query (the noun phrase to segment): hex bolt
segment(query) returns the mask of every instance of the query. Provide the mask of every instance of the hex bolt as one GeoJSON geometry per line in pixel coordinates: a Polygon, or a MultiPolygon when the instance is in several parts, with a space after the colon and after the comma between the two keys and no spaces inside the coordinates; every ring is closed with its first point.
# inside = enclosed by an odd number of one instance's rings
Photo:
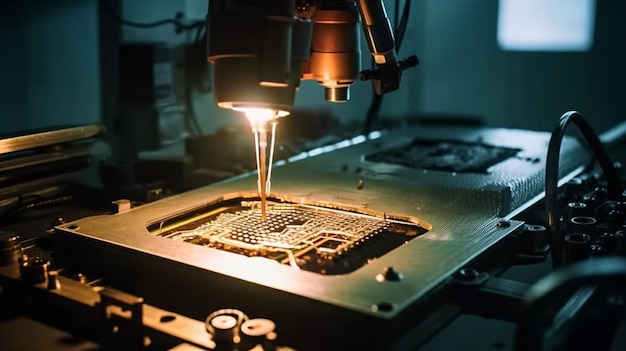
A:
{"type": "Polygon", "coordinates": [[[496,225],[497,227],[502,228],[507,228],[511,226],[511,223],[508,221],[503,219],[499,221],[498,222],[496,225]]]}
{"type": "Polygon", "coordinates": [[[23,257],[20,264],[20,278],[23,283],[28,284],[33,284],[47,283],[49,273],[50,261],[44,259],[39,257],[31,258],[24,256],[23,257]]]}
{"type": "Polygon", "coordinates": [[[376,276],[376,280],[380,282],[387,282],[385,281],[397,282],[402,281],[404,278],[403,274],[395,269],[394,267],[390,266],[388,266],[380,273],[376,276]]]}

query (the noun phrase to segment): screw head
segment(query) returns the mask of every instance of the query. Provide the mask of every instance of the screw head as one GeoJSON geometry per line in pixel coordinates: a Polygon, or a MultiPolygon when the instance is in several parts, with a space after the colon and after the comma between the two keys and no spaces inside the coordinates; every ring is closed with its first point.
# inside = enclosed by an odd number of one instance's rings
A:
{"type": "Polygon", "coordinates": [[[505,220],[501,220],[495,225],[500,228],[507,228],[511,226],[511,223],[509,221],[505,220]]]}
{"type": "Polygon", "coordinates": [[[376,280],[380,282],[384,282],[388,281],[397,282],[403,280],[404,277],[403,274],[398,271],[394,268],[390,266],[384,269],[381,273],[376,276],[376,280]]]}
{"type": "Polygon", "coordinates": [[[479,274],[477,270],[469,268],[461,268],[457,273],[457,277],[465,281],[471,281],[477,279],[479,274]]]}

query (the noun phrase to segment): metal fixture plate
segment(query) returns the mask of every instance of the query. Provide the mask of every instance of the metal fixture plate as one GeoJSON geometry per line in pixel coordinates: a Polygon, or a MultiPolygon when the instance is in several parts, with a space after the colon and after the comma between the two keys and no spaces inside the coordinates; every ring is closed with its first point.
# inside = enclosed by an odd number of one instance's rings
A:
{"type": "MultiPolygon", "coordinates": [[[[181,283],[171,287],[184,295],[204,284],[228,289],[235,286],[244,290],[242,294],[229,290],[203,291],[217,303],[228,301],[239,307],[259,308],[259,314],[271,316],[271,311],[287,314],[286,321],[297,322],[299,313],[284,311],[275,305],[267,306],[255,302],[271,300],[272,295],[285,297],[283,307],[323,306],[378,320],[392,320],[408,310],[432,289],[522,225],[520,221],[511,221],[509,226],[498,225],[502,217],[540,198],[543,188],[543,165],[550,134],[506,129],[438,128],[429,127],[372,135],[341,142],[297,157],[295,162],[281,162],[274,170],[273,192],[275,196],[286,196],[306,202],[333,204],[385,213],[396,213],[420,219],[432,226],[429,231],[348,274],[329,276],[292,268],[264,258],[250,257],[152,235],[146,227],[162,219],[191,212],[231,196],[254,196],[256,187],[255,175],[242,177],[144,205],[123,213],[85,218],[57,227],[57,236],[64,247],[61,254],[76,263],[102,260],[104,265],[120,264],[130,277],[145,274],[160,278],[158,273],[146,271],[130,262],[136,259],[146,260],[145,268],[158,261],[159,267],[176,266],[175,271],[186,270],[203,279],[196,288],[181,283]],[[411,142],[416,136],[438,140],[456,139],[465,142],[478,142],[520,150],[517,155],[496,164],[482,174],[419,170],[391,164],[367,162],[364,155],[411,142]],[[398,281],[378,281],[376,277],[391,266],[404,277],[398,281]]],[[[590,159],[576,140],[567,137],[562,146],[561,171],[563,177],[581,168],[590,159]]],[[[168,281],[175,283],[184,281],[182,275],[168,281]]]]}

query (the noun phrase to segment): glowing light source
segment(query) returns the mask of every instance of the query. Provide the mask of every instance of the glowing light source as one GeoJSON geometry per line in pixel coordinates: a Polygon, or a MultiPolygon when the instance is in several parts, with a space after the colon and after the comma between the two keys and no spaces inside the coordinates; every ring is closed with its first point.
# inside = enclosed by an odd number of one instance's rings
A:
{"type": "Polygon", "coordinates": [[[587,51],[591,48],[593,40],[596,0],[500,0],[499,5],[497,38],[499,46],[504,50],[527,51],[573,51],[580,52],[587,51]]]}
{"type": "Polygon", "coordinates": [[[258,179],[258,189],[261,200],[261,217],[264,221],[266,217],[266,196],[270,193],[271,185],[271,176],[275,143],[276,129],[278,118],[289,114],[289,112],[281,110],[275,110],[267,108],[241,107],[233,107],[233,110],[244,112],[249,120],[255,140],[255,146],[256,160],[258,179]],[[268,146],[267,133],[269,124],[271,124],[271,143],[269,147],[269,158],[267,154],[268,146]]]}
{"type": "Polygon", "coordinates": [[[247,107],[233,107],[233,110],[245,113],[245,114],[248,119],[253,130],[256,128],[264,128],[268,123],[276,118],[285,116],[289,115],[289,111],[279,110],[275,110],[267,108],[247,107]]]}

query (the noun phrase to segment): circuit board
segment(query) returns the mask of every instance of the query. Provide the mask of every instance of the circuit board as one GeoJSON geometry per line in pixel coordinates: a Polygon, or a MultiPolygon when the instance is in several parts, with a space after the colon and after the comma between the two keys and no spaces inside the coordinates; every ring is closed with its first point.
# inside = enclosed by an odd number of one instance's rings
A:
{"type": "Polygon", "coordinates": [[[348,273],[367,263],[368,260],[379,257],[419,235],[428,231],[415,221],[392,218],[387,218],[385,214],[378,216],[313,205],[269,201],[267,205],[267,219],[261,220],[260,201],[243,200],[210,210],[209,215],[200,215],[198,220],[187,220],[185,224],[161,233],[165,237],[245,255],[265,257],[296,268],[329,275],[348,273]]]}

